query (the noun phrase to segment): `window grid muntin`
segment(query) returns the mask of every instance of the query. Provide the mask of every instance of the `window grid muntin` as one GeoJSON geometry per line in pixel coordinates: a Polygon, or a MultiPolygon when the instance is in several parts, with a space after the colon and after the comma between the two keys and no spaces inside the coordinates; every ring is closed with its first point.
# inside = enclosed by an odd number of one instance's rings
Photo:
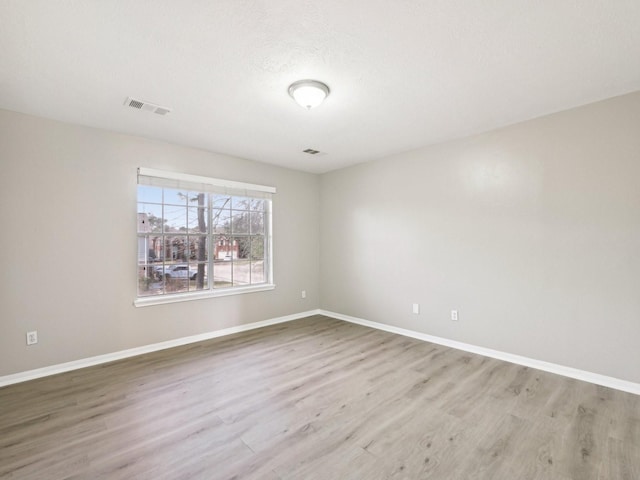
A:
{"type": "MultiPolygon", "coordinates": [[[[162,210],[161,225],[161,233],[155,232],[138,233],[136,237],[146,239],[149,245],[151,238],[161,238],[162,261],[150,263],[148,257],[146,263],[138,263],[138,268],[143,267],[147,269],[161,266],[163,274],[162,283],[162,291],[157,293],[148,293],[138,287],[138,297],[156,297],[168,294],[181,294],[195,291],[200,292],[251,286],[267,285],[271,281],[270,262],[270,221],[271,203],[270,199],[235,195],[225,195],[187,190],[185,204],[165,203],[165,190],[174,190],[165,187],[144,186],[147,188],[161,188],[162,204],[146,200],[140,201],[138,205],[153,205],[160,206],[162,210]],[[167,290],[166,269],[179,263],[167,263],[167,237],[181,236],[186,238],[185,256],[183,260],[175,259],[189,268],[191,265],[204,264],[206,274],[202,289],[193,290],[188,277],[186,289],[178,292],[167,290]],[[246,258],[234,258],[232,253],[229,266],[231,282],[229,286],[215,287],[216,263],[215,245],[219,236],[225,236],[233,242],[236,237],[247,238],[249,251],[246,258]],[[205,194],[206,224],[206,233],[197,232],[192,234],[189,230],[189,212],[191,208],[197,212],[198,206],[192,206],[189,202],[190,194],[201,194],[205,194]],[[166,222],[165,209],[167,207],[185,207],[185,232],[169,232],[168,228],[174,228],[166,222]],[[200,237],[206,235],[206,262],[191,259],[191,237],[200,237]],[[214,211],[222,211],[229,209],[229,233],[219,234],[214,231],[214,211]],[[245,213],[248,226],[248,233],[233,233],[233,212],[245,213]],[[234,262],[248,264],[248,282],[239,284],[234,278],[234,262]],[[253,259],[253,238],[262,238],[263,251],[261,259],[253,259]],[[252,232],[252,213],[260,213],[262,218],[262,228],[260,232],[252,232]],[[258,261],[262,261],[262,281],[254,283],[253,270],[258,261]],[[214,199],[218,195],[227,198],[222,208],[214,208],[214,199]],[[246,201],[246,208],[233,209],[235,202],[242,203],[246,201]]],[[[170,250],[171,258],[174,250],[170,250]]],[[[169,262],[175,262],[172,257],[169,262]]]]}

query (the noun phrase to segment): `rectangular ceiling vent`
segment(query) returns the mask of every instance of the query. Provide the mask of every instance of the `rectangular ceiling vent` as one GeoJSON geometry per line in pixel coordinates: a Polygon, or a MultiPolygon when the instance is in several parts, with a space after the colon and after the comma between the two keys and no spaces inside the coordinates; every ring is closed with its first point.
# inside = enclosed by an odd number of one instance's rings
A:
{"type": "Polygon", "coordinates": [[[165,115],[171,112],[170,108],[157,105],[152,103],[139,100],[128,97],[126,100],[124,105],[133,108],[149,112],[155,113],[159,115],[165,115]]]}
{"type": "Polygon", "coordinates": [[[304,150],[303,149],[303,153],[306,153],[311,155],[315,155],[321,153],[320,151],[313,149],[309,148],[304,150]]]}

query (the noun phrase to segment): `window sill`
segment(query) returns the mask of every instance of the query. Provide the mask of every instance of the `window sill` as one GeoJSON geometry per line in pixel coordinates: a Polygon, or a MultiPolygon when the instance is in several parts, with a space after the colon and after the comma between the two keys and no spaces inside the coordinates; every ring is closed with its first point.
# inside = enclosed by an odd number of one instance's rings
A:
{"type": "Polygon", "coordinates": [[[250,286],[211,290],[190,293],[143,297],[137,298],[134,302],[134,307],[141,307],[164,304],[173,303],[226,296],[244,294],[271,290],[275,289],[275,284],[263,284],[250,286]]]}

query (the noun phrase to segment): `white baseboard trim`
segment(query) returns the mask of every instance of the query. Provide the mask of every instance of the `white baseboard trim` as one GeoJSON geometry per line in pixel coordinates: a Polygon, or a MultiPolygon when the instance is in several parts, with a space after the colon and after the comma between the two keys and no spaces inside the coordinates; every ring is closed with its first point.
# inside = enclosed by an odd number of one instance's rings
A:
{"type": "Polygon", "coordinates": [[[316,309],[289,315],[265,320],[214,331],[101,355],[4,376],[0,376],[0,387],[96,365],[197,342],[291,321],[319,314],[345,321],[457,349],[529,367],[631,393],[640,395],[640,384],[612,377],[526,357],[477,346],[398,327],[371,321],[321,309],[316,309]]]}
{"type": "Polygon", "coordinates": [[[384,324],[320,309],[319,313],[326,316],[345,321],[421,340],[442,345],[469,352],[552,373],[635,394],[640,395],[640,384],[616,378],[539,360],[460,342],[394,326],[384,324]]]}
{"type": "Polygon", "coordinates": [[[320,310],[316,309],[299,313],[236,326],[214,331],[129,349],[68,362],[8,375],[0,377],[0,387],[65,372],[114,361],[170,348],[224,336],[299,319],[313,315],[320,314],[320,310]]]}

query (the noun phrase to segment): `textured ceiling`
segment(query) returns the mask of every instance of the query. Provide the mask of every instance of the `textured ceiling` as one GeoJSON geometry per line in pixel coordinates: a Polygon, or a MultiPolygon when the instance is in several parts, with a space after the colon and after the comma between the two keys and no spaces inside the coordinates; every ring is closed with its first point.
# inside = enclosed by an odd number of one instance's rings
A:
{"type": "Polygon", "coordinates": [[[441,141],[471,134],[640,89],[640,1],[636,0],[366,0],[326,0],[320,3],[301,0],[106,0],[0,0],[0,108],[187,145],[311,172],[323,172],[441,141]],[[332,95],[316,110],[305,111],[288,97],[287,86],[302,78],[318,79],[330,85],[332,95]],[[171,107],[174,111],[165,117],[122,106],[128,96],[171,107]],[[323,155],[302,154],[307,147],[322,151],[323,155]]]}

